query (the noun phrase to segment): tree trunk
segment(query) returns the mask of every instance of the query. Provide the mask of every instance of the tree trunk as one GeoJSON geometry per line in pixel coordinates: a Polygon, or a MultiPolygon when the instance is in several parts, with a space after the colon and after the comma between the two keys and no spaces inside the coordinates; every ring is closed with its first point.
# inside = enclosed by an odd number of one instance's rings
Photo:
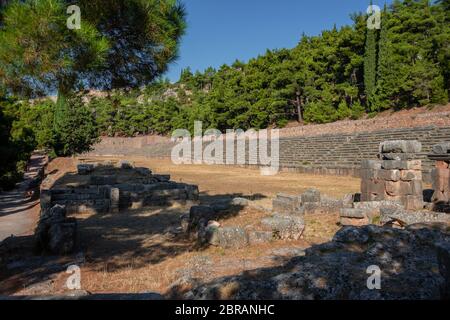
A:
{"type": "Polygon", "coordinates": [[[300,94],[297,90],[296,95],[296,102],[298,117],[298,122],[303,122],[302,111],[302,103],[300,98],[300,94]]]}

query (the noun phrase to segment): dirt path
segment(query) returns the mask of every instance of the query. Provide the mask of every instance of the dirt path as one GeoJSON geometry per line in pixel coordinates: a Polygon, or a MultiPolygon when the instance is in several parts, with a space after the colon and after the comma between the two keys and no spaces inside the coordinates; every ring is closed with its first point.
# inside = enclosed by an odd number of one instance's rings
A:
{"type": "Polygon", "coordinates": [[[24,179],[17,187],[14,191],[0,193],[0,242],[11,235],[18,236],[28,235],[32,233],[39,213],[39,199],[28,194],[27,191],[38,187],[37,180],[42,173],[43,168],[47,161],[46,156],[38,154],[33,154],[30,159],[27,172],[24,175],[24,179]]]}

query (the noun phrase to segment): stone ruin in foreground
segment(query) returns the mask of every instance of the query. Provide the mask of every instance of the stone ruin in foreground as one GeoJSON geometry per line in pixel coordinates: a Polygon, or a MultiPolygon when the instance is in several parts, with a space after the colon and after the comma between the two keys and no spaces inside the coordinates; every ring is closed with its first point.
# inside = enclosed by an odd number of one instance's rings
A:
{"type": "Polygon", "coordinates": [[[272,204],[272,209],[253,205],[251,201],[241,198],[214,203],[210,205],[195,205],[198,199],[198,186],[170,181],[170,176],[154,174],[147,168],[137,168],[126,160],[115,163],[80,163],[77,167],[77,184],[60,184],[51,189],[41,191],[41,221],[37,229],[37,242],[39,250],[63,254],[71,251],[75,245],[76,219],[66,218],[66,214],[99,213],[115,213],[128,208],[136,209],[148,206],[162,206],[177,203],[190,205],[190,212],[183,216],[181,222],[182,230],[196,239],[201,245],[212,245],[228,248],[237,248],[260,243],[267,243],[278,240],[288,241],[300,239],[305,229],[304,214],[339,214],[341,226],[361,226],[370,224],[389,225],[400,227],[422,222],[450,222],[449,215],[441,209],[448,208],[450,179],[449,158],[450,144],[441,144],[434,147],[430,159],[436,160],[436,168],[433,172],[435,190],[432,199],[424,199],[421,161],[416,159],[417,154],[421,152],[421,144],[417,141],[387,141],[380,144],[378,159],[363,160],[361,167],[361,193],[347,195],[342,199],[333,199],[322,194],[317,190],[311,189],[299,195],[278,194],[272,204]],[[245,206],[253,206],[258,210],[266,211],[271,214],[250,225],[241,227],[222,226],[218,221],[232,210],[238,212],[245,206]]]}
{"type": "Polygon", "coordinates": [[[117,164],[109,163],[82,163],[77,165],[76,183],[59,185],[49,189],[41,190],[41,217],[35,233],[36,239],[36,250],[58,254],[70,253],[74,248],[76,241],[76,228],[77,224],[75,218],[67,218],[67,214],[107,213],[116,214],[121,210],[130,209],[136,209],[149,206],[156,206],[171,205],[176,203],[183,204],[195,203],[199,198],[198,186],[170,181],[170,176],[153,174],[148,168],[139,168],[126,161],[122,161],[117,164]]]}
{"type": "MultiPolygon", "coordinates": [[[[244,227],[222,227],[218,221],[230,206],[226,203],[192,207],[189,213],[182,218],[182,229],[194,236],[200,243],[220,246],[226,248],[237,248],[258,243],[280,240],[300,240],[305,228],[304,218],[305,214],[339,214],[341,226],[388,225],[401,228],[417,223],[439,222],[450,223],[450,214],[437,209],[437,203],[448,203],[450,178],[449,180],[450,144],[435,146],[436,154],[429,157],[438,157],[437,167],[433,173],[435,190],[433,198],[425,199],[422,178],[422,162],[416,158],[421,151],[421,144],[417,141],[387,141],[380,144],[378,159],[363,160],[361,167],[361,193],[347,195],[342,199],[334,199],[320,194],[319,190],[311,189],[299,195],[278,194],[272,204],[272,209],[262,208],[272,214],[260,221],[244,227]],[[442,151],[446,147],[444,156],[442,151]]],[[[247,206],[252,203],[245,199],[235,199],[234,202],[247,206]]]]}

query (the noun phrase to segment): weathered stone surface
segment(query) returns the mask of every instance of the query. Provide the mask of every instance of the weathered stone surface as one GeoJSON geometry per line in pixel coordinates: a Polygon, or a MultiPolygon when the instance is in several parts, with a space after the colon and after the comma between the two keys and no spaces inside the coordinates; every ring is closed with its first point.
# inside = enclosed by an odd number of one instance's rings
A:
{"type": "Polygon", "coordinates": [[[48,231],[49,235],[48,249],[54,254],[63,255],[71,253],[74,249],[76,236],[77,224],[75,219],[68,219],[68,222],[52,224],[48,231]]]}
{"type": "Polygon", "coordinates": [[[381,153],[379,156],[380,160],[396,160],[403,161],[410,160],[414,160],[418,158],[418,155],[413,153],[381,153]]]}
{"type": "Polygon", "coordinates": [[[90,184],[93,185],[113,185],[117,183],[117,177],[115,176],[105,176],[91,175],[90,178],[90,184]]]}
{"type": "Polygon", "coordinates": [[[408,195],[406,196],[405,209],[410,210],[421,210],[424,208],[424,204],[423,199],[424,198],[411,195],[408,195]]]}
{"type": "Polygon", "coordinates": [[[318,300],[355,299],[360,300],[375,299],[379,300],[430,299],[440,299],[445,298],[440,290],[446,282],[443,276],[437,271],[439,266],[435,248],[435,242],[449,242],[449,234],[430,228],[425,227],[415,230],[401,230],[370,225],[362,227],[343,227],[333,241],[308,248],[302,257],[296,257],[278,267],[268,268],[215,279],[208,283],[198,284],[185,295],[191,299],[215,299],[221,296],[220,292],[231,283],[237,283],[236,289],[227,296],[228,299],[267,299],[318,300]],[[371,265],[378,265],[382,271],[382,290],[368,290],[367,285],[367,268],[371,265]]]}
{"type": "Polygon", "coordinates": [[[382,161],[382,169],[391,170],[397,169],[404,170],[421,170],[422,166],[422,164],[421,160],[400,161],[394,160],[386,160],[382,161]]]}
{"type": "Polygon", "coordinates": [[[307,202],[302,204],[293,214],[299,216],[303,216],[306,214],[334,214],[339,213],[339,210],[345,206],[342,200],[330,199],[323,197],[320,202],[307,202]]]}
{"type": "Polygon", "coordinates": [[[251,245],[263,243],[269,243],[273,241],[274,241],[274,236],[272,231],[259,231],[252,230],[248,231],[248,236],[249,244],[251,245]]]}
{"type": "Polygon", "coordinates": [[[143,176],[150,176],[152,175],[152,171],[148,168],[142,167],[137,167],[136,169],[135,167],[135,171],[143,176]]]}
{"type": "Polygon", "coordinates": [[[232,199],[231,204],[234,206],[242,206],[244,207],[249,205],[250,201],[247,199],[239,197],[236,197],[232,199]]]}
{"type": "Polygon", "coordinates": [[[378,210],[382,207],[395,207],[395,208],[399,207],[399,208],[403,207],[403,206],[400,201],[399,201],[380,200],[382,201],[375,201],[355,202],[353,205],[354,208],[363,209],[373,209],[378,210]]]}
{"type": "Polygon", "coordinates": [[[367,217],[367,211],[366,209],[354,208],[344,208],[340,209],[340,216],[343,217],[359,219],[363,219],[367,217]]]}
{"type": "Polygon", "coordinates": [[[440,242],[436,244],[438,262],[439,264],[439,270],[441,274],[445,280],[441,287],[441,294],[444,299],[450,299],[450,241],[445,242],[440,242]]]}
{"type": "Polygon", "coordinates": [[[189,217],[189,230],[198,230],[198,229],[201,225],[200,221],[202,221],[206,224],[207,222],[211,220],[215,220],[217,215],[213,208],[209,207],[211,206],[199,205],[201,206],[193,206],[190,208],[189,217]]]}
{"type": "Polygon", "coordinates": [[[225,248],[240,248],[244,247],[248,245],[248,239],[247,234],[243,228],[237,227],[222,227],[217,229],[217,237],[219,246],[225,248]]]}
{"type": "Polygon", "coordinates": [[[321,200],[321,198],[320,191],[316,189],[309,189],[307,190],[301,194],[301,203],[303,204],[309,202],[320,202],[321,200]]]}
{"type": "Polygon", "coordinates": [[[381,223],[388,224],[394,221],[402,226],[406,226],[418,223],[440,222],[445,223],[450,223],[450,215],[445,213],[424,211],[413,211],[400,208],[390,207],[380,207],[381,223]]]}
{"type": "Polygon", "coordinates": [[[36,228],[34,236],[35,242],[35,249],[39,252],[49,252],[53,254],[62,255],[67,254],[72,252],[75,246],[76,236],[76,219],[72,218],[66,218],[66,207],[61,205],[55,205],[50,210],[43,212],[36,228]]]}
{"type": "Polygon", "coordinates": [[[375,171],[375,178],[383,180],[394,181],[399,181],[401,178],[401,172],[403,171],[397,170],[389,170],[381,169],[375,171]]]}
{"type": "Polygon", "coordinates": [[[268,230],[273,232],[275,238],[286,240],[288,239],[293,240],[298,240],[301,236],[304,230],[305,226],[303,218],[298,216],[288,216],[284,215],[274,214],[272,217],[264,218],[261,222],[264,227],[268,230]]]}
{"type": "Polygon", "coordinates": [[[134,168],[134,164],[132,162],[125,160],[121,160],[120,162],[119,160],[118,166],[119,168],[124,169],[132,169],[134,168]]]}
{"type": "Polygon", "coordinates": [[[110,207],[111,205],[110,210],[112,213],[116,213],[119,212],[120,196],[120,189],[118,188],[110,188],[109,191],[110,207]]]}
{"type": "Polygon", "coordinates": [[[394,140],[392,141],[386,141],[381,143],[380,146],[380,153],[417,153],[421,152],[422,148],[422,146],[420,142],[416,140],[394,140]]]}
{"type": "Polygon", "coordinates": [[[299,196],[295,196],[286,194],[279,193],[281,194],[277,194],[276,198],[272,200],[272,207],[273,211],[282,214],[292,214],[300,206],[301,200],[299,196]]]}
{"type": "Polygon", "coordinates": [[[432,152],[436,154],[446,154],[450,153],[450,142],[445,142],[447,143],[440,143],[433,146],[432,147],[432,152]]]}
{"type": "Polygon", "coordinates": [[[373,160],[365,159],[361,162],[361,169],[381,169],[381,161],[377,160],[373,160]]]}
{"type": "Polygon", "coordinates": [[[422,181],[422,171],[418,170],[401,170],[400,173],[400,179],[404,181],[407,181],[418,180],[422,181]]]}
{"type": "Polygon", "coordinates": [[[93,164],[78,164],[77,167],[77,173],[80,175],[87,175],[93,172],[93,171],[95,167],[93,164]]]}
{"type": "Polygon", "coordinates": [[[347,243],[358,243],[362,244],[366,243],[369,239],[369,235],[364,229],[347,226],[342,228],[334,235],[333,240],[333,241],[347,243]]]}

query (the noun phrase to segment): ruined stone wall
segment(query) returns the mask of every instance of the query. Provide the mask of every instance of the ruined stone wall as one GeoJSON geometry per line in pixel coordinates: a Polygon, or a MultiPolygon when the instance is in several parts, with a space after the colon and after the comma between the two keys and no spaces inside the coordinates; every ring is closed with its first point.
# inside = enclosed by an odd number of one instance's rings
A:
{"type": "MultiPolygon", "coordinates": [[[[431,171],[435,164],[426,155],[430,152],[433,145],[443,142],[450,142],[450,119],[446,113],[441,118],[437,117],[432,118],[423,116],[415,125],[434,121],[434,123],[426,126],[415,126],[391,129],[371,130],[383,126],[382,119],[374,120],[375,125],[371,126],[369,120],[364,120],[349,122],[349,127],[345,127],[344,123],[309,126],[281,130],[280,137],[280,165],[283,170],[315,174],[344,175],[350,175],[358,177],[360,173],[359,169],[362,159],[372,159],[377,156],[379,143],[389,140],[418,140],[423,144],[422,152],[417,155],[416,159],[422,160],[423,170],[423,180],[427,183],[431,182],[431,171]],[[330,132],[325,134],[319,134],[322,132],[330,132]]],[[[97,145],[88,155],[110,156],[139,156],[155,158],[170,158],[172,146],[176,145],[167,138],[135,137],[137,138],[107,138],[97,145]]],[[[393,127],[393,121],[390,117],[385,124],[393,127]]]]}

